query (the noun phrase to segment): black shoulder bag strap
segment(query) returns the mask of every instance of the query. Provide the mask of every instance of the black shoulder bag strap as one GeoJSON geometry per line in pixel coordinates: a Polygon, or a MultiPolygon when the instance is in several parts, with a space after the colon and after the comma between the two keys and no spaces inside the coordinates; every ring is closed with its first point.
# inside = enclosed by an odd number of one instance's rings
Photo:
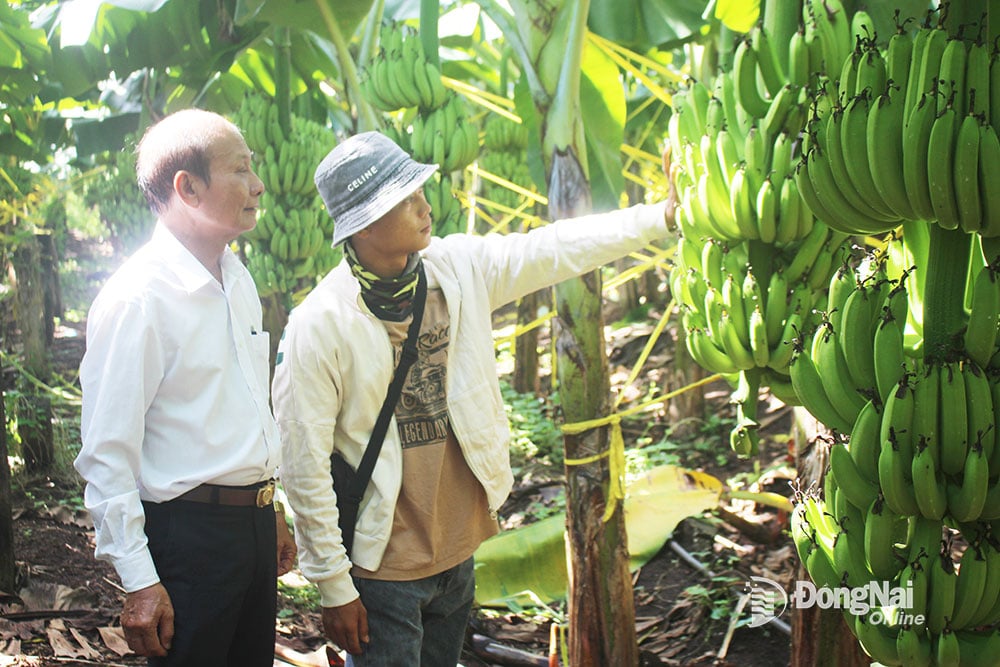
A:
{"type": "MultiPolygon", "coordinates": [[[[350,477],[346,488],[337,489],[340,518],[339,523],[345,548],[350,555],[359,506],[375,466],[392,416],[409,369],[417,358],[417,340],[422,320],[426,296],[426,277],[421,264],[419,271],[412,318],[398,364],[360,464],[350,477]]],[[[331,458],[332,467],[348,465],[335,453],[331,458]]]]}

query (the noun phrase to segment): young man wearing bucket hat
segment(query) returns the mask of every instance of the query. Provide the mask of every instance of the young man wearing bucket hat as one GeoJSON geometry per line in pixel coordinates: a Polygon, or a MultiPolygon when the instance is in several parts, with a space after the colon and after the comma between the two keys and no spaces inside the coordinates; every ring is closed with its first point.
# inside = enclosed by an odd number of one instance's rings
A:
{"type": "Polygon", "coordinates": [[[422,185],[439,167],[416,162],[386,136],[371,132],[355,135],[332,149],[316,170],[315,183],[335,223],[333,244],[344,244],[344,258],[291,313],[280,347],[271,393],[283,443],[283,483],[295,515],[302,573],[320,589],[324,629],[329,639],[348,652],[351,665],[449,666],[457,664],[474,596],[473,553],[481,542],[498,531],[497,512],[514,483],[508,455],[509,430],[495,367],[491,312],[527,294],[599,267],[668,234],[676,201],[673,191],[666,202],[556,222],[524,234],[431,237],[433,213],[422,193],[422,185]],[[422,280],[426,282],[416,359],[408,374],[360,507],[351,552],[347,553],[338,524],[337,489],[331,484],[331,455],[337,453],[357,469],[383,403],[410,323],[422,280]]]}

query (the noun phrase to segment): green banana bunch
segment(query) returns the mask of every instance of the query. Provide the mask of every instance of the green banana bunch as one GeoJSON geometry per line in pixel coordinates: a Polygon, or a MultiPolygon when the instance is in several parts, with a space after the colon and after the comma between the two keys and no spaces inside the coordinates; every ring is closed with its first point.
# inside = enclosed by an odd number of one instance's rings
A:
{"type": "MultiPolygon", "coordinates": [[[[137,184],[134,163],[128,151],[109,152],[105,167],[87,182],[84,200],[87,205],[96,208],[102,221],[110,232],[112,242],[122,253],[131,254],[149,238],[156,220],[137,184]]],[[[130,143],[135,137],[126,139],[130,143]]]]}
{"type": "MultiPolygon", "coordinates": [[[[492,151],[487,150],[480,156],[478,165],[480,170],[501,178],[522,188],[530,191],[532,187],[532,180],[529,168],[525,161],[524,152],[492,151]]],[[[506,186],[484,178],[481,182],[481,198],[488,201],[483,204],[488,207],[491,203],[500,207],[501,214],[505,214],[520,207],[526,203],[524,195],[506,186]]]]}
{"type": "Polygon", "coordinates": [[[528,132],[523,123],[513,121],[503,116],[491,114],[485,122],[483,128],[483,148],[489,151],[520,153],[528,146],[528,132]]]}
{"type": "Polygon", "coordinates": [[[833,588],[839,586],[842,578],[835,568],[833,551],[840,528],[827,510],[825,501],[812,497],[806,497],[796,505],[790,519],[791,534],[800,558],[810,577],[816,584],[833,588]]]}
{"type": "Polygon", "coordinates": [[[431,215],[433,222],[434,235],[441,237],[454,233],[464,231],[463,220],[463,209],[460,202],[453,192],[451,178],[445,174],[437,173],[424,183],[424,194],[431,208],[431,215]]]}
{"type": "MultiPolygon", "coordinates": [[[[1000,67],[997,53],[980,39],[968,41],[952,37],[940,26],[925,25],[914,31],[904,29],[905,20],[882,48],[873,34],[858,34],[854,49],[839,62],[838,97],[832,107],[815,106],[808,122],[811,148],[799,174],[799,185],[809,209],[819,220],[845,232],[876,234],[888,231],[906,219],[932,221],[947,229],[958,229],[987,237],[1000,236],[1000,195],[988,179],[1000,165],[1000,140],[996,136],[1000,114],[994,102],[1000,100],[1000,67]]],[[[854,23],[863,22],[864,11],[856,13],[854,23]]]]}
{"type": "Polygon", "coordinates": [[[449,173],[463,169],[475,160],[480,150],[477,125],[470,118],[466,104],[460,96],[451,94],[443,105],[429,112],[418,114],[413,120],[409,143],[413,157],[418,161],[439,164],[443,173],[449,173]]]}
{"type": "Polygon", "coordinates": [[[446,103],[448,95],[438,67],[427,60],[415,30],[402,23],[384,22],[380,28],[379,51],[365,68],[361,82],[362,93],[370,103],[385,112],[392,112],[404,108],[420,107],[425,110],[434,110],[446,103]]]}
{"type": "Polygon", "coordinates": [[[667,126],[672,155],[681,156],[684,168],[676,182],[682,198],[677,220],[684,235],[695,238],[705,236],[733,242],[756,240],[783,246],[805,237],[813,226],[812,215],[802,203],[795,180],[791,177],[798,152],[795,137],[801,128],[806,88],[787,85],[780,90],[764,117],[752,120],[745,135],[740,132],[731,116],[742,116],[735,94],[731,72],[719,73],[715,94],[710,93],[703,83],[695,81],[673,95],[674,112],[667,126]]]}
{"type": "Polygon", "coordinates": [[[839,247],[824,226],[816,226],[813,234],[800,244],[791,247],[797,251],[786,265],[780,256],[765,286],[758,280],[744,244],[731,245],[712,239],[700,243],[688,237],[679,238],[675,269],[671,273],[671,291],[684,307],[683,324],[687,332],[686,345],[693,358],[711,372],[732,373],[758,368],[767,371],[771,380],[788,382],[788,367],[793,354],[794,341],[801,332],[816,327],[814,308],[818,302],[815,288],[807,281],[811,274],[800,272],[800,264],[807,264],[812,269],[827,267],[821,279],[826,283],[834,262],[821,259],[822,255],[831,254],[839,247]]]}
{"type": "Polygon", "coordinates": [[[232,119],[242,128],[249,147],[260,159],[253,167],[266,187],[259,200],[260,211],[256,228],[243,236],[245,257],[262,295],[279,293],[293,300],[334,265],[340,253],[329,248],[334,221],[327,213],[313,183],[314,170],[334,143],[334,138],[326,128],[317,122],[292,114],[287,133],[279,123],[276,103],[261,95],[247,95],[232,119]]]}

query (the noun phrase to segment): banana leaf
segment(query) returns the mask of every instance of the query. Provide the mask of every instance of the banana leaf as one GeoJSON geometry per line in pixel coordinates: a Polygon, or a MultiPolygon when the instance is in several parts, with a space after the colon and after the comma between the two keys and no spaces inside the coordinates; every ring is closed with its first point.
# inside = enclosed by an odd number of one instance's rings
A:
{"type": "MultiPolygon", "coordinates": [[[[496,607],[544,605],[565,598],[568,583],[565,538],[565,515],[560,513],[524,527],[501,533],[485,541],[475,553],[476,573],[476,602],[482,606],[496,607]]],[[[690,471],[674,466],[663,466],[650,470],[628,484],[624,506],[631,569],[636,570],[658,553],[681,520],[717,506],[724,485],[709,474],[690,471]]]]}

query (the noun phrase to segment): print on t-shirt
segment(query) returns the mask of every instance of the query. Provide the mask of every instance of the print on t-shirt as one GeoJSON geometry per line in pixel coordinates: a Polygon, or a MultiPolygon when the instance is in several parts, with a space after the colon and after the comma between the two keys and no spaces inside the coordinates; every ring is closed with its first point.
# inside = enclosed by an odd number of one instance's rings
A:
{"type": "Polygon", "coordinates": [[[419,356],[409,372],[395,413],[403,449],[444,442],[447,435],[449,422],[445,395],[448,339],[448,321],[438,321],[422,328],[418,341],[419,356]]]}

